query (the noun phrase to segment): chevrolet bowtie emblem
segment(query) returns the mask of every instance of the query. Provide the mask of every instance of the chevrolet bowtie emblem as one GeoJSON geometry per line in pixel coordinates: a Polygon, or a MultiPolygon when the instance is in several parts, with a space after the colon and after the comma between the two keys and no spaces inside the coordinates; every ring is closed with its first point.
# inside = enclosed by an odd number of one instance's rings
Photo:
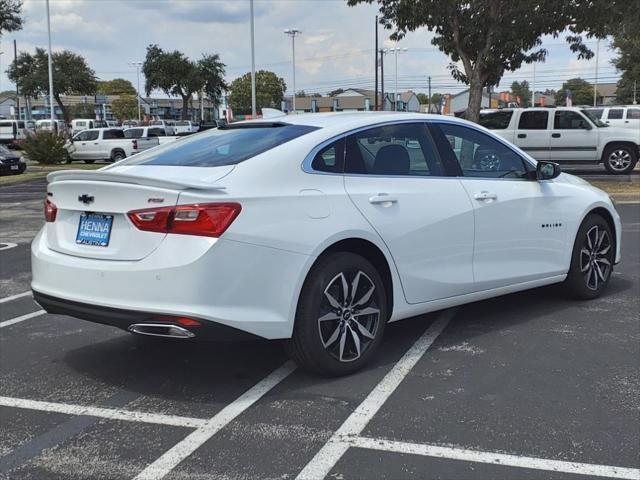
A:
{"type": "Polygon", "coordinates": [[[78,196],[78,200],[86,205],[88,205],[94,202],[94,197],[86,194],[85,194],[78,196]]]}

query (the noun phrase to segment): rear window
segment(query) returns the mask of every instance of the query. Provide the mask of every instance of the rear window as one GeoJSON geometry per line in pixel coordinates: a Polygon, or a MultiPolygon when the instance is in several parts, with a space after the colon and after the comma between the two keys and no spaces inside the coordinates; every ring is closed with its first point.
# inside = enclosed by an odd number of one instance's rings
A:
{"type": "Polygon", "coordinates": [[[189,126],[189,122],[185,121],[179,121],[174,124],[177,126],[189,126]]]}
{"type": "Polygon", "coordinates": [[[275,124],[256,124],[211,130],[143,152],[122,163],[128,165],[153,165],[213,167],[237,164],[317,129],[317,127],[277,123],[275,124]]]}
{"type": "Polygon", "coordinates": [[[87,125],[87,123],[83,121],[78,121],[77,123],[76,121],[76,126],[81,127],[83,127],[87,125]]]}
{"type": "Polygon", "coordinates": [[[494,130],[499,130],[508,128],[511,118],[513,114],[513,111],[499,111],[493,112],[481,113],[479,123],[486,128],[494,130]]]}
{"type": "Polygon", "coordinates": [[[124,137],[130,139],[135,138],[139,138],[143,137],[144,129],[140,128],[132,128],[124,131],[124,137]]]}
{"type": "Polygon", "coordinates": [[[151,125],[164,125],[163,121],[152,121],[148,124],[151,125]]]}

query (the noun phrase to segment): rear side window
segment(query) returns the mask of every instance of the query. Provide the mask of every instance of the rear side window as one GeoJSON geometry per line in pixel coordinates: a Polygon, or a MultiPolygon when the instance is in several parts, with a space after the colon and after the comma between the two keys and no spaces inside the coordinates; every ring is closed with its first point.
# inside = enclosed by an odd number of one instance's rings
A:
{"type": "Polygon", "coordinates": [[[316,126],[294,125],[282,123],[273,124],[245,124],[222,129],[212,129],[198,135],[187,137],[182,140],[164,145],[141,153],[122,163],[129,165],[154,165],[212,167],[234,165],[274,148],[312,131],[317,130],[316,126]]]}
{"type": "Polygon", "coordinates": [[[608,113],[608,117],[607,117],[609,120],[614,119],[622,119],[623,117],[623,109],[610,109],[608,113]]]}
{"type": "Polygon", "coordinates": [[[523,111],[521,115],[519,120],[518,129],[535,130],[547,130],[549,112],[545,111],[523,111]]]}
{"type": "Polygon", "coordinates": [[[344,139],[341,139],[323,148],[317,153],[312,162],[312,166],[313,170],[317,171],[335,173],[342,173],[344,168],[344,154],[345,146],[344,139]]]}
{"type": "Polygon", "coordinates": [[[103,139],[107,140],[108,139],[116,139],[125,138],[124,133],[122,130],[117,130],[113,129],[115,130],[105,130],[103,134],[103,139]]]}
{"type": "Polygon", "coordinates": [[[640,119],[640,108],[629,108],[627,111],[627,119],[640,119]]]}
{"type": "Polygon", "coordinates": [[[77,123],[76,121],[76,126],[80,127],[84,127],[86,126],[86,122],[82,121],[78,121],[77,123]]]}
{"type": "Polygon", "coordinates": [[[481,113],[479,123],[486,128],[496,130],[506,129],[509,125],[514,111],[497,111],[493,112],[481,113]]]}
{"type": "Polygon", "coordinates": [[[149,128],[148,131],[148,137],[155,137],[166,136],[166,134],[164,128],[160,128],[156,127],[157,128],[149,128]]]}
{"type": "Polygon", "coordinates": [[[129,139],[140,138],[143,136],[144,130],[141,128],[132,128],[124,131],[124,136],[129,139]]]}
{"type": "Polygon", "coordinates": [[[443,175],[443,169],[439,158],[428,134],[425,123],[401,123],[401,124],[381,126],[355,133],[347,137],[345,165],[345,172],[356,174],[418,176],[443,175]]]}

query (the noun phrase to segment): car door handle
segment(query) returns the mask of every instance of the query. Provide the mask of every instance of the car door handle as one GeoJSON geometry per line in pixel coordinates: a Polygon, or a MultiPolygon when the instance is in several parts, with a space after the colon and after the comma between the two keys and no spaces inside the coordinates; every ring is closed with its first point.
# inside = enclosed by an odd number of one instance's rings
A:
{"type": "Polygon", "coordinates": [[[516,136],[519,138],[525,138],[528,136],[525,134],[521,133],[516,136]]]}
{"type": "Polygon", "coordinates": [[[559,133],[553,133],[552,136],[554,138],[560,138],[561,136],[561,134],[559,133]]]}
{"type": "Polygon", "coordinates": [[[385,193],[380,193],[378,194],[370,197],[369,199],[369,203],[374,204],[390,204],[395,203],[399,200],[394,196],[389,195],[385,193]]]}
{"type": "Polygon", "coordinates": [[[474,194],[474,199],[479,200],[495,200],[498,198],[497,194],[486,191],[481,191],[481,192],[474,194]]]}

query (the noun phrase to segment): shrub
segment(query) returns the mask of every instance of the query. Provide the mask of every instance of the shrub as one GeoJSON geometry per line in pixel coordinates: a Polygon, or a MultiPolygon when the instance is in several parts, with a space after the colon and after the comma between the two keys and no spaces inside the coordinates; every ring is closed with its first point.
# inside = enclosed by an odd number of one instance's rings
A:
{"type": "Polygon", "coordinates": [[[50,132],[42,131],[28,136],[22,145],[23,150],[28,158],[41,164],[51,164],[60,163],[68,160],[68,153],[64,146],[66,142],[65,138],[50,132]]]}

